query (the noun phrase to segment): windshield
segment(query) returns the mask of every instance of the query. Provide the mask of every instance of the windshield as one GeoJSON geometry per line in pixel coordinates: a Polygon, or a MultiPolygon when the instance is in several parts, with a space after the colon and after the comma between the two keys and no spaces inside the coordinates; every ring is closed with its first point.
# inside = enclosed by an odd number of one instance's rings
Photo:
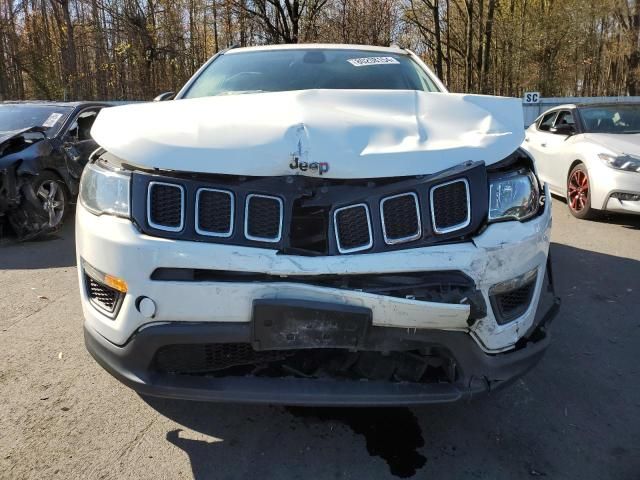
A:
{"type": "Polygon", "coordinates": [[[372,89],[438,91],[437,87],[425,71],[411,59],[410,55],[362,50],[316,49],[280,50],[244,52],[224,54],[214,60],[196,79],[182,98],[192,98],[230,94],[257,92],[269,92],[314,89],[372,89]]]}
{"type": "Polygon", "coordinates": [[[47,129],[47,134],[53,132],[60,126],[67,116],[71,109],[66,107],[47,105],[7,104],[0,104],[0,133],[4,133],[31,127],[43,127],[47,129]]]}
{"type": "Polygon", "coordinates": [[[621,105],[582,107],[579,110],[587,133],[599,133],[622,134],[640,133],[640,104],[635,105],[621,104],[621,105]]]}

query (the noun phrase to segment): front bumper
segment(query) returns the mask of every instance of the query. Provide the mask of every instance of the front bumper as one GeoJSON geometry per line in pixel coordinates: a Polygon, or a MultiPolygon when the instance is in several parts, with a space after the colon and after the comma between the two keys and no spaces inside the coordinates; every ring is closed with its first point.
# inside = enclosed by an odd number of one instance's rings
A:
{"type": "MultiPolygon", "coordinates": [[[[322,257],[284,255],[266,249],[155,238],[140,233],[130,221],[106,215],[94,216],[79,203],[76,214],[76,247],[79,266],[85,261],[100,271],[126,280],[129,288],[117,316],[112,318],[96,309],[89,301],[85,288],[81,288],[83,312],[88,326],[115,345],[124,345],[140,329],[154,322],[251,323],[253,300],[264,298],[284,298],[342,304],[369,308],[373,312],[373,326],[396,327],[410,329],[459,331],[472,336],[482,350],[490,354],[511,349],[533,325],[546,267],[551,225],[550,201],[541,215],[524,223],[508,222],[490,225],[472,241],[380,253],[322,257]],[[377,295],[361,291],[329,288],[311,284],[314,277],[322,275],[377,274],[409,272],[461,271],[471,279],[490,305],[489,289],[496,284],[519,276],[534,269],[538,270],[534,294],[528,309],[517,319],[502,325],[497,322],[492,310],[469,326],[469,306],[437,303],[377,295]],[[192,282],[151,280],[151,275],[158,267],[199,269],[234,272],[260,272],[283,278],[280,282],[242,282],[206,281],[192,282]],[[136,307],[136,299],[145,295],[157,304],[154,318],[144,317],[136,307]],[[309,276],[310,284],[285,282],[287,276],[309,276]]],[[[80,284],[84,285],[84,275],[79,271],[80,284]]]]}
{"type": "MultiPolygon", "coordinates": [[[[100,364],[122,382],[144,394],[186,399],[318,405],[414,404],[455,401],[503,386],[526,372],[540,360],[549,342],[544,326],[555,313],[558,306],[546,280],[550,278],[547,263],[551,223],[550,200],[541,215],[526,222],[508,222],[490,225],[471,241],[388,252],[344,256],[310,257],[284,255],[266,249],[163,239],[141,234],[129,220],[108,216],[94,216],[79,203],[76,216],[76,243],[79,267],[86,262],[101,271],[126,280],[129,289],[116,316],[106,315],[90,303],[85,287],[80,289],[85,320],[86,346],[100,364]],[[362,382],[304,378],[214,377],[160,373],[153,368],[154,356],[162,345],[251,342],[253,300],[259,299],[284,299],[348,305],[370,309],[372,318],[371,336],[382,339],[375,351],[405,350],[434,345],[449,352],[457,367],[455,381],[444,383],[362,382]],[[443,304],[314,285],[312,279],[324,275],[343,275],[459,271],[470,277],[487,304],[491,305],[489,291],[493,285],[518,277],[534,269],[538,272],[530,305],[516,320],[500,325],[490,307],[485,316],[469,323],[469,305],[443,304]],[[259,272],[283,278],[279,281],[161,281],[151,279],[156,268],[197,269],[231,272],[259,272]],[[140,313],[137,300],[144,296],[153,300],[157,306],[153,319],[140,313]],[[309,277],[309,284],[285,280],[292,277],[309,277]]],[[[79,269],[80,284],[84,286],[85,274],[79,269]]]]}
{"type": "Polygon", "coordinates": [[[612,212],[640,214],[640,201],[634,201],[622,200],[616,198],[616,194],[623,193],[640,195],[640,174],[636,172],[631,172],[612,169],[601,162],[597,162],[590,166],[590,176],[592,179],[592,207],[612,212]]]}
{"type": "Polygon", "coordinates": [[[164,374],[154,370],[154,355],[162,346],[178,344],[183,345],[209,343],[245,343],[251,340],[251,325],[244,323],[177,323],[151,326],[138,332],[123,346],[114,345],[85,323],[84,331],[87,348],[100,365],[120,381],[141,394],[187,400],[298,405],[349,405],[353,406],[374,405],[413,405],[451,402],[467,399],[505,386],[526,373],[539,362],[549,344],[549,338],[545,328],[557,313],[559,303],[554,297],[552,288],[546,288],[536,316],[535,328],[516,350],[492,356],[484,353],[470,336],[462,332],[451,332],[434,330],[410,332],[404,329],[376,327],[368,333],[368,342],[401,345],[435,345],[448,351],[455,360],[458,375],[454,383],[395,383],[379,381],[356,381],[327,379],[239,377],[215,377],[188,375],[164,374]]]}

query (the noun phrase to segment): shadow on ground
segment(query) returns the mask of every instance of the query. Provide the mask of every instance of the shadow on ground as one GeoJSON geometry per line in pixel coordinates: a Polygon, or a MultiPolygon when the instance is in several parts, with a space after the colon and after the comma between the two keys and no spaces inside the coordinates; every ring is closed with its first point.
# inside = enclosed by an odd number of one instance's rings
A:
{"type": "Polygon", "coordinates": [[[43,236],[31,241],[19,242],[10,234],[0,239],[0,270],[19,269],[40,269],[76,266],[75,248],[74,221],[70,216],[59,231],[43,236]]]}
{"type": "Polygon", "coordinates": [[[395,409],[291,408],[197,403],[144,398],[153,409],[183,426],[166,432],[166,440],[188,454],[194,478],[387,478],[392,477],[505,479],[539,477],[563,479],[636,479],[640,468],[640,372],[637,360],[637,347],[640,342],[640,261],[587,251],[555,243],[551,247],[557,291],[563,301],[558,318],[551,327],[553,342],[543,362],[525,377],[506,389],[468,403],[395,409]]]}

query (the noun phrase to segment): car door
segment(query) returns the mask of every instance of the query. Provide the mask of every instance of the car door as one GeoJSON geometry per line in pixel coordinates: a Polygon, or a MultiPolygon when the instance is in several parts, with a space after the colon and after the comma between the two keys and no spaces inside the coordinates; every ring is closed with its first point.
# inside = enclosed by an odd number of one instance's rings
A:
{"type": "Polygon", "coordinates": [[[575,118],[572,111],[568,109],[559,111],[549,131],[551,135],[547,140],[546,144],[547,180],[552,190],[564,194],[566,189],[567,173],[570,164],[573,160],[570,150],[570,146],[567,142],[570,135],[566,133],[566,130],[560,131],[560,126],[571,126],[574,133],[576,132],[575,118]]]}
{"type": "Polygon", "coordinates": [[[98,146],[96,141],[90,135],[91,128],[101,108],[96,106],[81,110],[72,121],[65,134],[63,140],[64,144],[63,147],[65,155],[67,159],[67,165],[72,176],[76,178],[79,178],[85,165],[87,164],[90,155],[98,146]]]}
{"type": "Polygon", "coordinates": [[[533,155],[540,179],[544,182],[549,183],[551,162],[547,154],[547,147],[549,142],[553,140],[554,135],[550,132],[559,111],[555,110],[546,113],[539,118],[532,126],[527,129],[525,137],[525,148],[533,155]]]}

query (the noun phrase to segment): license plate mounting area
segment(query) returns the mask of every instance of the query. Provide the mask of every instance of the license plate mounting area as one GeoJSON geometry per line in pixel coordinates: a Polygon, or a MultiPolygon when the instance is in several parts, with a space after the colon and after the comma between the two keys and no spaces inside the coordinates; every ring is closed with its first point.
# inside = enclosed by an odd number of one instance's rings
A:
{"type": "Polygon", "coordinates": [[[371,325],[372,314],[370,309],[363,307],[302,300],[270,299],[261,299],[253,301],[253,347],[257,350],[332,348],[356,349],[361,346],[371,325]]]}

